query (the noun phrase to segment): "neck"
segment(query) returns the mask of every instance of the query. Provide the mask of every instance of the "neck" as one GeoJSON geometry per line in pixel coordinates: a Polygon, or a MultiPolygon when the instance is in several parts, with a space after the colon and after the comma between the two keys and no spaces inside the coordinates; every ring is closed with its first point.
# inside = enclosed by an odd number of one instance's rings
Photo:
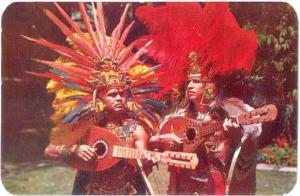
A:
{"type": "Polygon", "coordinates": [[[196,106],[195,107],[196,111],[203,113],[207,113],[209,110],[209,105],[203,105],[199,103],[194,105],[196,106]]]}
{"type": "Polygon", "coordinates": [[[122,119],[122,115],[121,113],[117,113],[117,114],[113,112],[109,112],[109,113],[106,117],[106,123],[109,124],[114,124],[119,123],[122,119]]]}

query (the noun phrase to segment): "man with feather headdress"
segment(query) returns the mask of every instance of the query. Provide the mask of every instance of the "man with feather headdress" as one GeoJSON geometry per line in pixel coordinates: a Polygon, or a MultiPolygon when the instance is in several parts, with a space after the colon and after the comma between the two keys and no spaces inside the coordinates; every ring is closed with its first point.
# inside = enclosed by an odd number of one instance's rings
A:
{"type": "MultiPolygon", "coordinates": [[[[165,91],[174,96],[173,85],[184,86],[182,96],[174,95],[183,99],[178,104],[174,104],[174,112],[166,117],[162,124],[166,123],[170,118],[181,116],[190,118],[205,123],[214,120],[223,120],[223,129],[206,138],[196,150],[200,161],[195,171],[168,167],[171,173],[168,194],[199,194],[209,195],[238,194],[255,194],[255,179],[257,139],[261,132],[261,124],[240,126],[229,118],[254,109],[237,98],[227,98],[221,86],[224,85],[224,77],[238,71],[250,74],[255,58],[255,53],[258,45],[255,33],[240,28],[233,15],[229,10],[228,3],[206,3],[203,9],[199,3],[166,3],[165,5],[155,6],[141,6],[136,11],[136,15],[146,26],[148,33],[142,40],[154,40],[146,54],[163,65],[161,71],[168,74],[159,80],[167,87],[165,91]],[[238,159],[233,158],[233,152],[240,143],[243,143],[243,148],[238,159]]],[[[168,143],[180,147],[186,138],[180,138],[169,130],[170,133],[157,135],[151,138],[151,142],[168,143]]]]}
{"type": "MultiPolygon", "coordinates": [[[[56,123],[51,132],[50,143],[45,150],[45,156],[54,159],[63,159],[69,163],[73,159],[83,162],[83,164],[95,161],[98,149],[85,143],[90,127],[97,126],[103,131],[108,130],[122,139],[125,146],[135,147],[142,152],[147,146],[148,138],[156,127],[160,117],[154,111],[159,111],[164,105],[154,100],[152,95],[160,90],[155,72],[158,66],[151,66],[141,63],[139,60],[151,43],[151,40],[145,44],[134,54],[131,49],[139,42],[135,41],[127,47],[123,44],[135,22],[132,22],[124,29],[125,20],[129,6],[126,6],[118,24],[109,37],[107,34],[104,21],[102,3],[92,4],[92,19],[87,13],[84,3],[79,3],[79,8],[84,26],[87,32],[83,32],[75,22],[69,16],[59,4],[54,4],[67,24],[61,21],[58,17],[48,10],[44,10],[46,15],[55,23],[66,37],[68,46],[53,43],[41,38],[32,38],[23,36],[27,39],[57,52],[60,56],[56,61],[33,59],[37,62],[48,66],[49,70],[43,73],[29,72],[34,75],[50,79],[47,85],[47,90],[55,95],[53,106],[55,112],[51,119],[56,123]]],[[[79,170],[75,179],[73,194],[145,194],[145,188],[136,167],[129,164],[125,160],[104,171],[85,171],[79,170]]]]}

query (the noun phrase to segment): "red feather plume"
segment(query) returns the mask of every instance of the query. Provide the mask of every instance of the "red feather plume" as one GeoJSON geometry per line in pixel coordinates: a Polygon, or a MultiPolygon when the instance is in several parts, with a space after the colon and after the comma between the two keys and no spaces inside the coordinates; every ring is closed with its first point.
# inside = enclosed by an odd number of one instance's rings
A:
{"type": "Polygon", "coordinates": [[[161,71],[168,73],[169,78],[165,76],[159,79],[167,91],[175,84],[181,85],[187,75],[186,71],[190,62],[188,56],[190,52],[195,51],[198,55],[203,74],[208,73],[212,76],[228,74],[236,70],[242,70],[249,73],[255,60],[255,54],[258,44],[254,31],[247,31],[239,27],[238,23],[228,8],[228,3],[206,3],[203,9],[199,3],[167,3],[163,6],[143,6],[138,8],[135,14],[146,26],[149,34],[142,38],[148,40],[153,40],[152,45],[148,48],[147,55],[151,57],[162,65],[161,71]]]}

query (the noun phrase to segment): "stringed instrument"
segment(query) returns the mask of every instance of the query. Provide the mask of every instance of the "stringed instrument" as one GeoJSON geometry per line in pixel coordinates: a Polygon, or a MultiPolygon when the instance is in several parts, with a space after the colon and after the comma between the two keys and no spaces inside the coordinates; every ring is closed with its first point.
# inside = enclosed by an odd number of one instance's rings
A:
{"type": "MultiPolygon", "coordinates": [[[[135,159],[142,159],[143,157],[141,152],[134,148],[130,148],[125,146],[120,138],[109,130],[99,127],[94,126],[90,129],[88,138],[86,144],[91,146],[96,149],[97,157],[95,161],[91,162],[86,162],[76,157],[71,157],[67,162],[70,166],[81,170],[90,171],[102,171],[111,168],[123,159],[130,159],[135,161],[129,162],[128,163],[135,165],[136,163],[135,159]]],[[[148,155],[155,158],[157,160],[167,164],[167,165],[189,169],[195,169],[198,163],[198,159],[197,155],[193,153],[189,153],[169,151],[162,152],[148,151],[144,151],[144,154],[148,155]]]]}
{"type": "MultiPolygon", "coordinates": [[[[179,137],[183,139],[183,152],[194,152],[197,148],[207,137],[212,135],[217,132],[223,130],[223,121],[216,121],[214,120],[206,122],[201,122],[190,118],[184,117],[173,117],[163,124],[161,130],[161,134],[173,133],[179,137]]],[[[233,119],[237,124],[242,125],[247,125],[260,123],[272,121],[276,119],[277,115],[277,107],[271,104],[253,110],[242,114],[238,116],[233,119]]]]}

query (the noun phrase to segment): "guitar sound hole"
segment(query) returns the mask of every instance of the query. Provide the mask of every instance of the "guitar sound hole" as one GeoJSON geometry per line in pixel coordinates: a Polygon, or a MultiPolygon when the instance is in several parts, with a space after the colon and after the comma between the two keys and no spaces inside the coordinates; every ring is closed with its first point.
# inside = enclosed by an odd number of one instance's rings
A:
{"type": "Polygon", "coordinates": [[[196,130],[193,128],[188,128],[186,131],[186,137],[188,141],[193,141],[196,137],[196,130]]]}
{"type": "Polygon", "coordinates": [[[94,145],[95,150],[96,148],[96,154],[98,155],[98,159],[100,159],[104,157],[108,152],[108,146],[106,142],[102,140],[99,141],[97,141],[94,145]]]}
{"type": "Polygon", "coordinates": [[[96,146],[96,151],[97,155],[101,156],[102,155],[105,153],[106,149],[105,150],[105,145],[102,143],[98,143],[96,146]]]}

